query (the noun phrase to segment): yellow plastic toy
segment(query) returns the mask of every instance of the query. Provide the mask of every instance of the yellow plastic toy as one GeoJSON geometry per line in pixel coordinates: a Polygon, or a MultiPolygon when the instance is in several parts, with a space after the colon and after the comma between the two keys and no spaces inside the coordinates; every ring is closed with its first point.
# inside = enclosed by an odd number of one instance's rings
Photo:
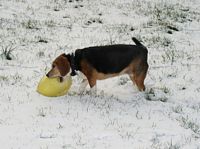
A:
{"type": "Polygon", "coordinates": [[[37,88],[37,92],[38,92],[43,95],[45,96],[52,97],[62,96],[66,94],[70,88],[72,83],[72,81],[71,76],[70,76],[63,80],[63,82],[60,82],[59,78],[49,78],[45,76],[40,80],[40,81],[37,88]]]}

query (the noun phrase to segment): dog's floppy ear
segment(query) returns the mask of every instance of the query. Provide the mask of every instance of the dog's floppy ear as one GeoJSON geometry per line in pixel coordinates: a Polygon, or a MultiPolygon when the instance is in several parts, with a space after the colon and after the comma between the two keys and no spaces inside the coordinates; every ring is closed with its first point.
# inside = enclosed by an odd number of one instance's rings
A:
{"type": "Polygon", "coordinates": [[[60,55],[56,61],[57,66],[62,76],[64,76],[69,72],[70,66],[70,64],[65,58],[63,53],[61,56],[60,55]]]}

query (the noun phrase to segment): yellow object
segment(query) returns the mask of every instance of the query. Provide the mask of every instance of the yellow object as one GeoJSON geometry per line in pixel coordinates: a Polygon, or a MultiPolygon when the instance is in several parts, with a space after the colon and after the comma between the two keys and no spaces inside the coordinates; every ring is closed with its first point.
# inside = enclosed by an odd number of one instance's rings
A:
{"type": "Polygon", "coordinates": [[[63,82],[60,82],[59,78],[49,78],[45,76],[40,80],[40,81],[37,88],[37,92],[38,92],[43,95],[45,96],[52,97],[62,96],[66,94],[71,86],[72,82],[71,76],[70,76],[63,80],[63,82]]]}

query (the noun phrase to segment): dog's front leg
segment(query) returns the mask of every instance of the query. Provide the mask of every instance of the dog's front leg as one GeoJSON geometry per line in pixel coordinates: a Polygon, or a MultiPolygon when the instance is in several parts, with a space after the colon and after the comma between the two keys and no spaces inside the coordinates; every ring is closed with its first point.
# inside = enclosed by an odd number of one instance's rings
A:
{"type": "Polygon", "coordinates": [[[90,95],[93,96],[97,96],[97,85],[94,85],[90,90],[90,95]]]}
{"type": "Polygon", "coordinates": [[[97,90],[96,79],[94,78],[89,78],[88,80],[90,87],[90,95],[92,96],[96,96],[97,94],[97,90]]]}
{"type": "MultiPolygon", "coordinates": [[[[88,79],[87,80],[88,84],[89,82],[90,90],[90,95],[92,96],[96,96],[97,94],[97,89],[96,84],[97,80],[95,76],[95,75],[92,74],[92,71],[85,71],[87,72],[83,73],[85,75],[82,75],[86,78],[84,80],[88,79]]],[[[85,85],[86,83],[85,82],[87,81],[84,81],[83,81],[85,85]]]]}
{"type": "Polygon", "coordinates": [[[87,87],[88,83],[88,80],[87,79],[83,79],[79,88],[79,94],[82,95],[83,95],[84,92],[86,87],[87,87]]]}

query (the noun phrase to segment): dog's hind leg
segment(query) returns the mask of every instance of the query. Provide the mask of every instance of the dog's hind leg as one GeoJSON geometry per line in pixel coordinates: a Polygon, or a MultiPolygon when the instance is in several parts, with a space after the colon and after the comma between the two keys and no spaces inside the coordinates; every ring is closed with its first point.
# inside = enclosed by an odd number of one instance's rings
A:
{"type": "Polygon", "coordinates": [[[144,64],[141,66],[138,67],[143,67],[139,70],[141,71],[136,71],[134,78],[135,81],[137,86],[140,91],[145,91],[144,80],[145,80],[148,68],[148,64],[146,64],[148,63],[144,64]]]}
{"type": "Polygon", "coordinates": [[[129,76],[134,84],[136,84],[140,92],[141,91],[145,91],[144,81],[147,73],[148,68],[148,64],[146,63],[141,64],[140,62],[140,65],[136,65],[133,69],[132,73],[130,74],[129,75],[129,76]]]}

